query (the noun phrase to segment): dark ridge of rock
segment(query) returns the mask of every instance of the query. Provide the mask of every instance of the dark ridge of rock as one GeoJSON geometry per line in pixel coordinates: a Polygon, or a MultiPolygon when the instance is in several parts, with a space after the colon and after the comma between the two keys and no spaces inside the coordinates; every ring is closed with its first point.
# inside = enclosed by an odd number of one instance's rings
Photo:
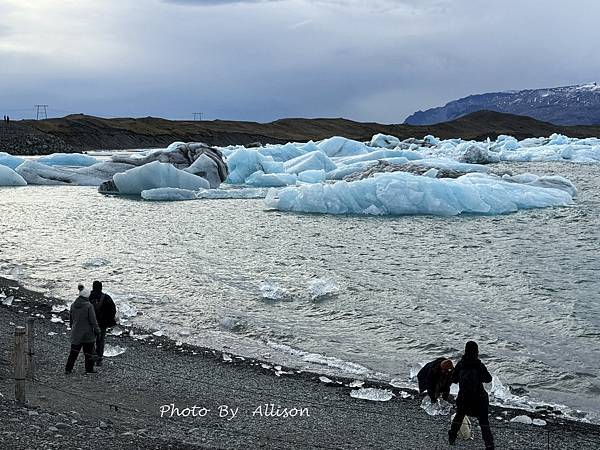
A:
{"type": "Polygon", "coordinates": [[[433,135],[443,139],[456,138],[478,140],[493,139],[502,134],[512,135],[518,139],[544,136],[559,133],[574,137],[600,136],[600,126],[584,126],[566,127],[538,121],[532,118],[489,111],[480,111],[452,121],[429,126],[389,125],[374,123],[362,123],[340,118],[306,119],[283,119],[268,123],[233,121],[174,121],[157,118],[117,118],[109,119],[83,115],[72,115],[57,119],[18,121],[0,125],[0,150],[15,154],[47,154],[57,152],[75,152],[105,149],[162,148],[176,141],[191,142],[204,142],[210,146],[273,144],[319,140],[334,136],[341,136],[361,141],[369,141],[373,135],[380,133],[392,135],[402,140],[433,135]]]}
{"type": "MultiPolygon", "coordinates": [[[[422,175],[432,168],[410,163],[402,164],[392,164],[381,159],[376,165],[369,167],[362,172],[354,173],[345,177],[344,180],[350,182],[357,181],[370,178],[379,173],[404,172],[410,173],[416,175],[422,175]]],[[[437,169],[438,173],[436,178],[457,178],[468,173],[447,169],[437,169]]]]}

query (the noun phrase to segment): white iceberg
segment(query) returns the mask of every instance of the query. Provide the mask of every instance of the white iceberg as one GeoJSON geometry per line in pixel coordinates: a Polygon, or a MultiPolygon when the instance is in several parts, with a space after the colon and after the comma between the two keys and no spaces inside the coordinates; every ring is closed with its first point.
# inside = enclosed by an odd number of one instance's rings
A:
{"type": "Polygon", "coordinates": [[[26,186],[27,184],[26,180],[19,174],[9,167],[4,165],[0,165],[0,186],[26,186]]]}
{"type": "Polygon", "coordinates": [[[522,209],[570,205],[573,200],[571,195],[565,190],[508,182],[498,177],[485,174],[473,173],[462,176],[456,179],[435,179],[402,172],[376,174],[370,178],[353,182],[340,181],[333,184],[317,184],[289,187],[276,191],[269,191],[264,203],[269,207],[285,211],[336,214],[354,214],[401,215],[424,214],[444,216],[451,216],[466,213],[489,214],[504,214],[522,209]]]}
{"type": "Polygon", "coordinates": [[[262,171],[256,171],[245,180],[245,184],[256,187],[280,187],[292,185],[295,185],[297,181],[297,177],[295,174],[287,173],[265,173],[262,171]]]}
{"type": "Polygon", "coordinates": [[[290,160],[284,163],[285,170],[289,173],[299,174],[299,173],[310,170],[323,170],[327,172],[334,170],[338,166],[326,155],[319,151],[313,151],[290,160]]]}
{"type": "Polygon", "coordinates": [[[380,133],[373,136],[370,142],[370,147],[394,148],[400,144],[400,139],[396,137],[389,135],[385,135],[380,133]]]}
{"type": "Polygon", "coordinates": [[[336,136],[324,140],[317,144],[319,150],[329,157],[337,157],[357,155],[367,153],[371,150],[368,146],[361,142],[338,136],[336,136]]]}
{"type": "Polygon", "coordinates": [[[326,177],[326,172],[321,169],[319,170],[307,170],[298,174],[298,180],[302,182],[309,183],[319,183],[325,181],[326,177]]]}
{"type": "Polygon", "coordinates": [[[21,164],[25,161],[25,159],[20,157],[17,157],[5,152],[0,152],[0,166],[5,166],[10,168],[14,170],[15,169],[21,164]]]}
{"type": "Polygon", "coordinates": [[[205,179],[182,170],[175,168],[171,163],[163,163],[156,161],[141,166],[130,169],[123,173],[114,174],[113,181],[120,194],[131,195],[140,195],[142,191],[158,188],[163,188],[167,187],[194,190],[210,188],[209,182],[205,179]]]}
{"type": "Polygon", "coordinates": [[[54,166],[58,165],[63,166],[76,166],[85,167],[90,166],[99,162],[97,159],[91,156],[79,153],[56,153],[48,155],[37,158],[37,162],[50,166],[54,166]]]}

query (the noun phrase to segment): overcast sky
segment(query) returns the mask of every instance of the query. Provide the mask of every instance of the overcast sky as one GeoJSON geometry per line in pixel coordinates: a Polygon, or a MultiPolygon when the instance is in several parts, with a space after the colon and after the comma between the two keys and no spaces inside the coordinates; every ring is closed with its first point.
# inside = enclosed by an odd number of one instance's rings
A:
{"type": "Polygon", "coordinates": [[[597,0],[504,0],[95,0],[0,0],[0,111],[16,118],[33,116],[33,104],[49,104],[49,115],[60,116],[74,112],[105,116],[157,116],[189,120],[194,112],[204,112],[207,119],[222,119],[268,121],[286,117],[342,117],[363,121],[397,123],[416,110],[429,108],[472,93],[576,84],[599,80],[600,4],[597,0]]]}

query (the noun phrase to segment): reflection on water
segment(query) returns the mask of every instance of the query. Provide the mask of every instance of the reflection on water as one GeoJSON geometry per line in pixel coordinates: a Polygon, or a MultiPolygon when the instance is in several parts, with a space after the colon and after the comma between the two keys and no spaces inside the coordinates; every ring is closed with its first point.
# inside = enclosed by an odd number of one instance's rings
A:
{"type": "Polygon", "coordinates": [[[127,299],[141,314],[137,322],[183,336],[185,340],[249,354],[271,354],[273,359],[301,364],[325,354],[334,368],[359,373],[364,368],[406,379],[413,363],[442,355],[458,357],[466,339],[478,339],[485,360],[504,383],[525,388],[532,397],[600,412],[600,303],[599,260],[600,166],[540,163],[502,165],[512,171],[567,175],[577,186],[580,194],[575,207],[525,211],[505,216],[425,217],[384,218],[304,215],[265,211],[261,200],[211,200],[175,203],[161,203],[102,196],[91,187],[31,187],[0,190],[0,272],[20,276],[26,284],[44,287],[65,298],[73,298],[77,282],[99,278],[120,300],[127,299]],[[332,280],[338,292],[311,300],[314,286],[332,280]],[[282,300],[263,298],[264,283],[287,293],[282,300]]]}

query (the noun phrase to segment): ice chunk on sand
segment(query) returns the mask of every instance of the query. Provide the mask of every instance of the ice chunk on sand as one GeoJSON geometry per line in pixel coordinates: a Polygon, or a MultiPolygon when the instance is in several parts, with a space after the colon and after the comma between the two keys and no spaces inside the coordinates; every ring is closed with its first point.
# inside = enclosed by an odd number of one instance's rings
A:
{"type": "Polygon", "coordinates": [[[394,394],[390,391],[385,389],[371,388],[359,388],[361,389],[352,390],[349,395],[354,398],[380,402],[392,400],[394,394]]]}
{"type": "Polygon", "coordinates": [[[511,419],[510,422],[516,423],[520,423],[524,424],[529,425],[533,423],[533,421],[529,416],[525,415],[520,415],[511,419]]]}
{"type": "Polygon", "coordinates": [[[77,153],[55,153],[49,155],[43,156],[37,159],[37,162],[50,166],[54,166],[58,165],[65,166],[76,166],[85,167],[90,166],[99,162],[96,158],[88,155],[77,153]]]}
{"type": "Polygon", "coordinates": [[[452,405],[448,402],[440,398],[436,403],[432,403],[430,398],[427,396],[423,399],[420,407],[425,410],[427,414],[431,416],[444,415],[449,415],[452,408],[452,405]]]}
{"type": "Polygon", "coordinates": [[[9,296],[3,299],[2,300],[2,304],[6,306],[11,306],[13,302],[14,298],[14,296],[9,296]]]}
{"type": "Polygon", "coordinates": [[[532,424],[538,426],[544,426],[548,423],[545,420],[536,418],[532,420],[532,424]]]}
{"type": "Polygon", "coordinates": [[[107,344],[105,347],[104,352],[104,356],[107,357],[114,357],[122,354],[125,353],[126,349],[122,347],[109,345],[107,344]]]}
{"type": "Polygon", "coordinates": [[[498,177],[476,173],[467,174],[456,179],[434,179],[401,172],[377,174],[373,177],[351,183],[340,181],[333,184],[315,184],[284,188],[278,191],[269,191],[264,203],[269,207],[287,211],[336,214],[367,214],[376,210],[378,214],[394,215],[423,214],[450,216],[465,213],[498,214],[513,212],[521,209],[568,205],[572,203],[572,196],[563,190],[508,182],[498,177]]]}
{"type": "Polygon", "coordinates": [[[141,191],[141,196],[144,200],[153,201],[173,201],[196,200],[196,191],[185,189],[168,187],[166,188],[158,188],[141,191]]]}
{"type": "Polygon", "coordinates": [[[287,172],[297,174],[309,170],[323,170],[327,172],[334,170],[336,167],[332,160],[323,153],[319,151],[314,151],[285,162],[284,166],[287,172]]]}
{"type": "Polygon", "coordinates": [[[142,191],[151,189],[168,187],[186,189],[190,190],[205,189],[210,187],[209,182],[205,179],[176,168],[172,164],[155,161],[129,170],[123,173],[115,174],[113,180],[120,194],[133,195],[139,195],[142,191]]]}
{"type": "Polygon", "coordinates": [[[26,160],[23,158],[17,157],[5,152],[0,152],[0,166],[5,166],[10,168],[14,170],[15,169],[26,160]]]}
{"type": "Polygon", "coordinates": [[[26,180],[19,174],[11,168],[0,164],[0,186],[23,186],[27,185],[26,180]]]}
{"type": "Polygon", "coordinates": [[[335,382],[329,378],[325,376],[320,376],[319,379],[322,382],[326,384],[330,384],[335,382]]]}

